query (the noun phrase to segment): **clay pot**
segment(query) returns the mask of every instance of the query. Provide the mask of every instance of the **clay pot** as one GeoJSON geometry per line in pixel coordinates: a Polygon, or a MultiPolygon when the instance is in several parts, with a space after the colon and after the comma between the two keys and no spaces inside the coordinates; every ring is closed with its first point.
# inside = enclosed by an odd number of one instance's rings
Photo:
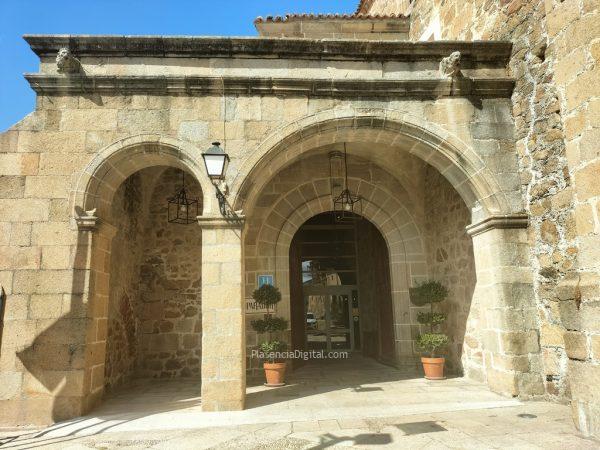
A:
{"type": "Polygon", "coordinates": [[[444,368],[445,358],[433,358],[421,357],[422,362],[425,374],[425,378],[429,380],[440,380],[445,379],[444,374],[444,368]]]}
{"type": "Polygon", "coordinates": [[[270,387],[281,386],[285,385],[285,374],[286,364],[285,362],[279,363],[271,363],[265,362],[263,365],[265,372],[266,377],[266,381],[265,385],[270,387]]]}

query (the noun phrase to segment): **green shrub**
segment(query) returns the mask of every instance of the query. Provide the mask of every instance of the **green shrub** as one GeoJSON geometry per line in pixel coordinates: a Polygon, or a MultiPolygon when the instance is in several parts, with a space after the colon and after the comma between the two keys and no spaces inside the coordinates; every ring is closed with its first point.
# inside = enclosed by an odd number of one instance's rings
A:
{"type": "Polygon", "coordinates": [[[274,361],[275,357],[274,353],[280,352],[285,350],[288,345],[284,342],[279,341],[276,340],[272,341],[266,341],[259,344],[259,350],[265,354],[269,360],[274,361]]]}
{"type": "Polygon", "coordinates": [[[448,336],[444,334],[440,333],[425,333],[420,335],[417,339],[417,345],[426,352],[430,354],[430,357],[435,357],[436,350],[448,344],[449,340],[448,336]]]}
{"type": "Polygon", "coordinates": [[[449,337],[445,334],[437,332],[436,328],[440,326],[447,318],[446,314],[434,311],[433,304],[437,304],[447,298],[449,292],[447,288],[438,281],[426,281],[409,290],[410,299],[413,304],[417,306],[421,306],[430,305],[430,312],[418,312],[417,317],[418,323],[429,326],[429,332],[419,335],[416,342],[418,346],[433,357],[438,349],[446,345],[449,341],[449,337]]]}
{"type": "Polygon", "coordinates": [[[433,326],[437,326],[445,321],[447,317],[445,313],[430,312],[424,313],[426,312],[419,312],[417,315],[417,321],[421,324],[433,326]]]}
{"type": "Polygon", "coordinates": [[[267,308],[269,308],[275,305],[281,301],[281,294],[278,288],[269,284],[265,284],[254,291],[252,296],[255,302],[261,306],[267,308]]]}
{"type": "Polygon", "coordinates": [[[281,317],[267,315],[264,319],[260,319],[252,321],[251,324],[252,328],[258,333],[268,333],[286,330],[288,325],[288,321],[281,317]]]}
{"type": "MultiPolygon", "coordinates": [[[[251,327],[259,334],[267,333],[269,338],[258,343],[258,347],[265,355],[270,362],[275,362],[275,353],[283,351],[287,347],[286,343],[273,338],[272,334],[281,331],[285,331],[289,325],[286,319],[272,315],[269,311],[262,319],[255,320],[251,322],[251,327]]],[[[255,302],[268,310],[281,301],[281,294],[278,288],[271,285],[265,284],[254,291],[252,296],[255,302]]]]}
{"type": "Polygon", "coordinates": [[[424,306],[428,304],[437,303],[442,301],[448,296],[448,289],[440,283],[436,281],[427,281],[409,289],[409,295],[412,303],[417,306],[424,306]]]}

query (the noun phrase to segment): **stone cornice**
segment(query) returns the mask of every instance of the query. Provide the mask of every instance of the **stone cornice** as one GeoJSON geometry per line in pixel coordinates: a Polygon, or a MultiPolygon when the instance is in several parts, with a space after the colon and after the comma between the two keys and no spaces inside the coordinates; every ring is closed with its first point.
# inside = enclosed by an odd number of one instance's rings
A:
{"type": "Polygon", "coordinates": [[[512,215],[497,215],[488,217],[477,223],[467,226],[466,230],[469,235],[473,236],[484,233],[492,229],[523,229],[528,227],[529,219],[526,214],[516,214],[512,215]]]}
{"type": "Polygon", "coordinates": [[[510,78],[460,78],[397,80],[330,79],[237,77],[169,76],[103,76],[24,74],[33,90],[42,95],[59,94],[83,94],[96,93],[119,94],[146,94],[163,95],[178,94],[197,95],[222,94],[224,85],[226,94],[265,95],[299,95],[329,97],[418,97],[469,96],[479,98],[507,98],[511,96],[514,86],[514,80],[510,78]]]}
{"type": "Polygon", "coordinates": [[[507,65],[511,53],[512,45],[509,41],[438,41],[432,42],[384,41],[250,37],[143,36],[105,35],[25,35],[24,38],[38,56],[55,56],[60,49],[66,47],[78,57],[99,57],[103,56],[120,57],[192,57],[201,58],[212,57],[326,59],[345,59],[375,61],[398,61],[439,60],[454,51],[460,51],[463,63],[474,62],[486,62],[503,67],[507,65]]]}

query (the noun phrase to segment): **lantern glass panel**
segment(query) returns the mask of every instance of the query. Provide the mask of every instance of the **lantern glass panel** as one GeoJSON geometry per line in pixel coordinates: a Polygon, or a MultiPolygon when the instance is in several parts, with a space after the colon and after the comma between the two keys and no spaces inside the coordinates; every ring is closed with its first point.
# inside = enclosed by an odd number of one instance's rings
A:
{"type": "Polygon", "coordinates": [[[220,178],[223,176],[226,162],[226,154],[203,154],[208,175],[212,178],[220,178]]]}

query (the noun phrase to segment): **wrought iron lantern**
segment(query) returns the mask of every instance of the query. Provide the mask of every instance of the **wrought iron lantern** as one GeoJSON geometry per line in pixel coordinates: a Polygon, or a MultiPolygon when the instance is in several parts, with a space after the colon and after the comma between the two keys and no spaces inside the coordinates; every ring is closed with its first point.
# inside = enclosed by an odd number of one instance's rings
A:
{"type": "Polygon", "coordinates": [[[189,224],[196,222],[199,211],[199,203],[198,198],[191,198],[189,197],[185,187],[185,173],[182,169],[182,187],[176,192],[174,196],[168,199],[168,223],[189,224]]]}
{"type": "Polygon", "coordinates": [[[224,179],[228,164],[230,159],[228,155],[220,146],[220,142],[213,142],[212,147],[202,154],[208,175],[211,180],[215,181],[224,179]]]}
{"type": "Polygon", "coordinates": [[[331,191],[333,199],[333,209],[334,217],[336,222],[350,222],[362,219],[363,208],[361,196],[351,192],[348,186],[348,179],[347,156],[346,145],[344,142],[344,151],[343,155],[339,152],[334,152],[330,153],[330,165],[331,191]]]}

